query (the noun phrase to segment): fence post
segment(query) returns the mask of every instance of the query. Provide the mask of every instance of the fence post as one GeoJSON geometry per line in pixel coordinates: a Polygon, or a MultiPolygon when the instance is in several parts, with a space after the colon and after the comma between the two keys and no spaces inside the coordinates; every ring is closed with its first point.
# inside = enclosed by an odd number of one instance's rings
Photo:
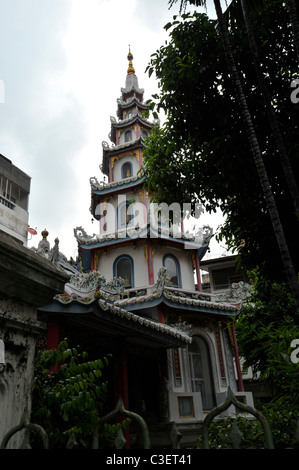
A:
{"type": "Polygon", "coordinates": [[[213,409],[205,418],[203,422],[202,431],[202,439],[203,449],[209,449],[208,436],[208,429],[213,419],[227,409],[230,405],[234,405],[238,409],[245,412],[252,414],[254,416],[260,421],[263,428],[265,440],[265,447],[269,449],[274,449],[274,445],[271,431],[268,423],[265,417],[258,411],[253,408],[238,401],[234,395],[231,389],[229,388],[225,402],[213,409]]]}
{"type": "Polygon", "coordinates": [[[135,421],[140,427],[142,432],[143,446],[144,449],[151,449],[150,440],[148,429],[146,423],[143,418],[139,415],[133,412],[131,412],[125,409],[122,398],[120,398],[114,410],[98,420],[97,424],[96,424],[92,438],[92,449],[98,449],[99,433],[100,429],[104,423],[111,421],[116,417],[119,413],[126,417],[130,418],[135,421]]]}

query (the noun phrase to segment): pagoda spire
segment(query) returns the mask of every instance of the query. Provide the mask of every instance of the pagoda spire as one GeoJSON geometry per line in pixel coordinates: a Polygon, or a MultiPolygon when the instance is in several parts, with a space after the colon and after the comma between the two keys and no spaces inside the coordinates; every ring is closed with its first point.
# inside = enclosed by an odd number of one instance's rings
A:
{"type": "Polygon", "coordinates": [[[127,74],[129,75],[130,74],[135,74],[135,70],[133,66],[132,59],[133,61],[133,56],[130,49],[130,44],[129,47],[129,52],[127,57],[129,62],[129,66],[127,70],[127,74]]]}

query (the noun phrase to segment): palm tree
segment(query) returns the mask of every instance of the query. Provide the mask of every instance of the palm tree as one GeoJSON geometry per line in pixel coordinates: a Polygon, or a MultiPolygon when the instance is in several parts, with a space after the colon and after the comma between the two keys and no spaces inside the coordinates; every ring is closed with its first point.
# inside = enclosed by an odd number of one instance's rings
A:
{"type": "MultiPolygon", "coordinates": [[[[292,261],[279,215],[274,197],[263,159],[251,116],[235,62],[220,2],[220,0],[214,0],[214,4],[218,21],[219,30],[228,66],[234,86],[235,92],[239,105],[241,114],[247,133],[261,185],[276,238],[285,272],[292,290],[298,308],[299,310],[299,285],[297,281],[297,276],[292,261]]],[[[181,0],[180,11],[186,5],[187,1],[191,4],[198,6],[206,6],[206,0],[185,0],[181,0]]],[[[169,0],[170,7],[178,0],[169,0]]]]}
{"type": "Polygon", "coordinates": [[[288,186],[290,194],[292,198],[297,217],[299,220],[299,191],[289,159],[278,121],[273,107],[271,103],[271,97],[260,65],[258,49],[256,41],[248,4],[248,0],[240,0],[246,28],[253,61],[260,89],[264,102],[269,121],[272,131],[272,136],[275,144],[280,156],[287,186],[288,186]]]}
{"type": "Polygon", "coordinates": [[[287,0],[287,6],[292,26],[294,39],[297,54],[298,60],[298,64],[299,62],[299,23],[296,9],[295,0],[287,0]]]}

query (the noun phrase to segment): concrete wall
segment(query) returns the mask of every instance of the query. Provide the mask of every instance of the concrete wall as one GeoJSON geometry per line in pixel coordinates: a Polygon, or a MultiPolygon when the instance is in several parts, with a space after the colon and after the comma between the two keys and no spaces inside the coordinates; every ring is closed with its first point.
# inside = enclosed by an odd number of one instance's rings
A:
{"type": "MultiPolygon", "coordinates": [[[[46,334],[46,329],[45,325],[35,320],[36,314],[36,309],[20,300],[4,298],[3,294],[0,298],[0,338],[3,342],[5,350],[5,362],[0,367],[0,442],[8,431],[19,423],[25,410],[30,414],[31,406],[31,397],[32,383],[34,372],[34,365],[36,338],[42,334],[46,334]]],[[[12,449],[17,449],[21,447],[25,434],[25,430],[14,435],[8,443],[7,448],[12,449]]]]}
{"type": "Polygon", "coordinates": [[[4,204],[0,203],[0,229],[20,240],[23,244],[27,244],[27,235],[28,221],[29,215],[27,211],[16,205],[12,204],[13,208],[7,207],[4,204]]]}
{"type": "MultiPolygon", "coordinates": [[[[31,397],[36,341],[39,335],[46,335],[46,326],[37,320],[37,307],[46,304],[52,300],[55,294],[63,292],[65,284],[69,278],[67,274],[57,268],[45,258],[31,251],[6,233],[0,232],[0,337],[2,348],[4,345],[4,363],[0,365],[0,443],[8,431],[19,423],[24,411],[27,410],[29,417],[31,409],[31,397]]],[[[17,449],[21,446],[24,436],[24,432],[20,432],[9,440],[8,448],[17,449]]]]}

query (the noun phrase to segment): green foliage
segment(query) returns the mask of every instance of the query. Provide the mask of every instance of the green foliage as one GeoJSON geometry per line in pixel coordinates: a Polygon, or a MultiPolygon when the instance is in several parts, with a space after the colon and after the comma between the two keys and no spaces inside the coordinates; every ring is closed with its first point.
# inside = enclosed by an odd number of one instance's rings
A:
{"type": "Polygon", "coordinates": [[[282,284],[264,279],[259,272],[255,271],[252,276],[253,290],[251,295],[243,306],[235,324],[240,354],[245,360],[245,367],[252,367],[253,373],[259,373],[262,381],[271,389],[274,396],[284,395],[296,397],[298,392],[299,374],[298,364],[291,362],[291,355],[292,349],[291,344],[292,340],[299,338],[299,317],[294,300],[287,285],[282,284]]]}
{"type": "MultiPolygon", "coordinates": [[[[262,411],[267,420],[270,425],[274,443],[276,449],[283,449],[294,448],[299,449],[298,421],[299,417],[299,398],[297,393],[297,398],[293,396],[287,396],[285,395],[265,405],[262,411]]],[[[297,390],[298,388],[298,378],[297,380],[297,390]]],[[[290,380],[296,380],[295,376],[294,378],[290,380]]]]}
{"type": "MultiPolygon", "coordinates": [[[[230,449],[233,447],[231,434],[236,424],[242,436],[240,444],[240,449],[261,449],[265,448],[265,443],[264,432],[261,423],[257,420],[253,418],[248,418],[241,415],[238,415],[215,420],[211,424],[209,430],[209,449],[230,449]]],[[[296,429],[296,424],[298,417],[299,405],[296,406],[288,400],[281,399],[274,404],[269,404],[264,407],[262,411],[268,422],[271,430],[275,449],[289,449],[291,448],[298,449],[299,445],[298,441],[295,437],[296,429]]],[[[195,448],[202,448],[202,442],[200,437],[196,444],[195,448]]]]}
{"type": "MultiPolygon", "coordinates": [[[[47,350],[39,352],[36,359],[33,392],[33,405],[31,421],[42,426],[48,434],[51,448],[65,448],[70,438],[80,447],[87,447],[95,425],[102,413],[107,393],[107,382],[103,380],[103,369],[109,364],[109,356],[89,362],[87,352],[79,352],[78,348],[70,348],[66,340],[65,340],[59,344],[57,350],[47,350]]],[[[120,425],[105,425],[102,438],[108,444],[109,440],[118,430],[120,425]]],[[[32,444],[39,446],[38,441],[32,444]]]]}
{"type": "MultiPolygon", "coordinates": [[[[167,119],[161,130],[156,130],[148,140],[145,152],[145,168],[149,193],[154,193],[156,201],[170,204],[175,201],[193,203],[202,202],[209,213],[220,207],[226,218],[218,237],[226,240],[229,248],[237,248],[244,239],[246,243],[241,255],[242,266],[250,270],[258,265],[270,279],[284,279],[277,243],[241,117],[224,54],[221,39],[214,22],[202,13],[185,13],[165,27],[169,32],[169,41],[154,53],[148,66],[148,73],[156,75],[160,90],[158,96],[152,97],[151,108],[158,112],[163,109],[167,119]]],[[[263,71],[279,121],[291,164],[297,179],[299,174],[298,131],[297,126],[299,105],[291,102],[291,81],[298,77],[298,66],[287,8],[283,0],[267,0],[264,11],[256,14],[254,26],[263,71]]],[[[274,144],[263,100],[259,91],[244,26],[234,24],[229,31],[233,51],[265,164],[283,226],[288,227],[286,231],[287,241],[296,270],[299,271],[299,253],[297,247],[298,223],[284,178],[279,156],[274,144]]]]}
{"type": "Polygon", "coordinates": [[[298,391],[299,377],[299,364],[291,361],[292,345],[292,340],[299,338],[299,317],[294,300],[287,285],[266,280],[257,269],[251,275],[251,281],[253,285],[252,293],[243,306],[235,322],[235,326],[238,340],[239,352],[244,360],[244,368],[252,367],[254,375],[258,376],[259,382],[271,392],[272,398],[269,403],[263,405],[261,410],[268,421],[272,432],[275,448],[281,448],[298,447],[298,442],[294,439],[299,412],[299,395],[298,391]]]}
{"type": "MultiPolygon", "coordinates": [[[[255,419],[249,419],[237,415],[221,419],[215,420],[212,422],[209,428],[209,449],[232,449],[232,444],[231,433],[233,430],[233,425],[237,424],[238,428],[242,435],[242,439],[240,444],[240,448],[253,448],[258,449],[263,448],[265,443],[264,440],[263,430],[260,422],[255,419]]],[[[202,443],[200,438],[196,444],[196,448],[202,448],[202,443]]]]}

